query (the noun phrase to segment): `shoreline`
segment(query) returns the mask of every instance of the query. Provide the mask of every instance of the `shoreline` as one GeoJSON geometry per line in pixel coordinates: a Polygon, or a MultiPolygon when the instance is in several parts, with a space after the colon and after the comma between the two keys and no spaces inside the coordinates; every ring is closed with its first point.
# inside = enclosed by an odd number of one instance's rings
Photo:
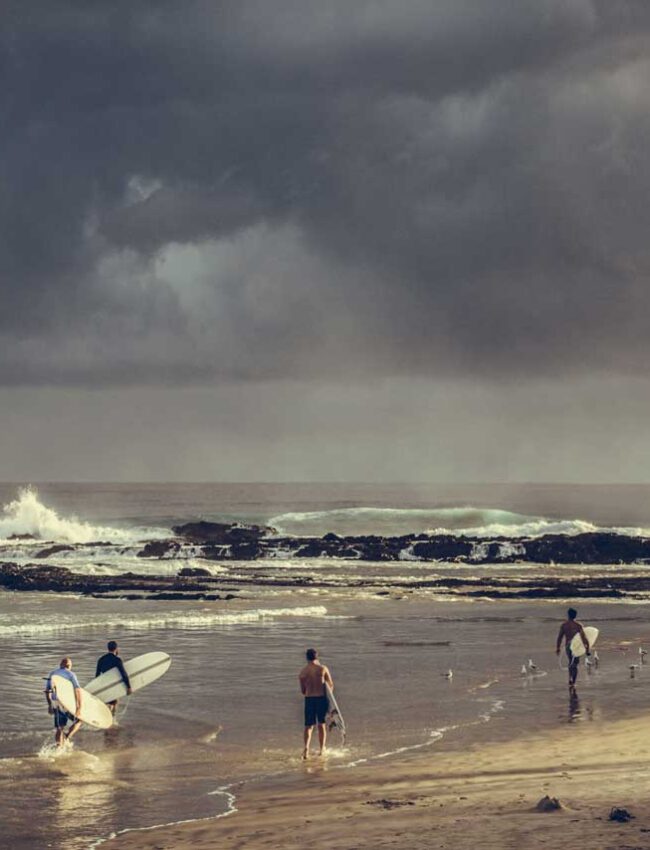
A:
{"type": "Polygon", "coordinates": [[[262,850],[311,846],[334,848],[407,847],[416,850],[435,847],[476,848],[545,847],[577,842],[593,848],[650,847],[650,740],[645,716],[619,721],[584,721],[505,741],[475,744],[463,750],[436,748],[347,767],[312,759],[300,771],[232,786],[234,812],[194,822],[127,832],[96,844],[106,850],[200,850],[214,847],[262,850]],[[636,818],[625,824],[607,820],[611,807],[626,807],[636,818]],[[563,809],[538,813],[535,805],[546,795],[560,799],[563,809]]]}

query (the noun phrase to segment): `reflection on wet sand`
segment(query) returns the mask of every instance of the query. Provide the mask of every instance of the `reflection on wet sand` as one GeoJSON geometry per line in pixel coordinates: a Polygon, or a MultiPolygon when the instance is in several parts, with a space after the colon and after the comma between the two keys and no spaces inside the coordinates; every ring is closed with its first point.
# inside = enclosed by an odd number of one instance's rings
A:
{"type": "Polygon", "coordinates": [[[575,688],[569,688],[569,722],[575,722],[582,719],[582,714],[579,696],[575,688]]]}

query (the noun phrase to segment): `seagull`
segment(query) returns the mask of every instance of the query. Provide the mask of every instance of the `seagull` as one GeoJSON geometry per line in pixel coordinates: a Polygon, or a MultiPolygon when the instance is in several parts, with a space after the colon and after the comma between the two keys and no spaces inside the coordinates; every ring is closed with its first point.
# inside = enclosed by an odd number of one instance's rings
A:
{"type": "Polygon", "coordinates": [[[635,678],[636,672],[636,671],[641,669],[639,664],[631,664],[633,665],[629,665],[630,673],[631,678],[635,678]]]}
{"type": "Polygon", "coordinates": [[[453,672],[450,668],[446,673],[440,674],[443,676],[447,679],[450,680],[453,678],[453,672]]]}
{"type": "Polygon", "coordinates": [[[646,650],[641,647],[639,647],[638,652],[640,659],[641,664],[645,664],[646,662],[646,655],[647,657],[648,653],[646,650]]]}
{"type": "Polygon", "coordinates": [[[592,651],[592,661],[595,667],[599,667],[599,658],[598,654],[595,650],[593,653],[592,651]]]}
{"type": "Polygon", "coordinates": [[[527,676],[528,674],[528,670],[525,664],[523,664],[521,670],[521,676],[527,676]]]}
{"type": "Polygon", "coordinates": [[[532,673],[538,672],[539,668],[538,667],[532,660],[533,659],[529,659],[528,662],[528,668],[532,673]]]}

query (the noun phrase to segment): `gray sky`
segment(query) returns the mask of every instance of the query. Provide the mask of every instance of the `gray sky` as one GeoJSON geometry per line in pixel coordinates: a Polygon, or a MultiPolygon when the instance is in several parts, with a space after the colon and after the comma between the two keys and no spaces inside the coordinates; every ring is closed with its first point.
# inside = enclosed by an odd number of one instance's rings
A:
{"type": "Polygon", "coordinates": [[[646,371],[650,353],[647,212],[650,183],[650,5],[644,0],[353,0],[245,0],[193,2],[4,0],[0,48],[3,131],[0,137],[0,479],[75,479],[650,480],[645,424],[650,410],[646,371]]]}

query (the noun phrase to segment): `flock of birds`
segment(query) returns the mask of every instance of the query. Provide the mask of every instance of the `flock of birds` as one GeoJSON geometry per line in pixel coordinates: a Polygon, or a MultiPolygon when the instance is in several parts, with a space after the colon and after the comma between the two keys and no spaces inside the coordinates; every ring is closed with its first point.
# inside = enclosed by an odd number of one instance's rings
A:
{"type": "MultiPolygon", "coordinates": [[[[527,664],[523,664],[521,670],[521,677],[527,677],[541,675],[545,675],[545,671],[543,671],[534,663],[532,659],[528,659],[527,664]]],[[[640,647],[638,648],[639,663],[629,665],[630,673],[631,678],[635,678],[636,674],[647,661],[648,651],[640,647]]],[[[600,661],[597,651],[593,651],[590,655],[585,657],[585,663],[588,668],[598,668],[600,661]]],[[[450,681],[453,677],[453,672],[450,668],[449,670],[440,675],[450,681]]]]}

